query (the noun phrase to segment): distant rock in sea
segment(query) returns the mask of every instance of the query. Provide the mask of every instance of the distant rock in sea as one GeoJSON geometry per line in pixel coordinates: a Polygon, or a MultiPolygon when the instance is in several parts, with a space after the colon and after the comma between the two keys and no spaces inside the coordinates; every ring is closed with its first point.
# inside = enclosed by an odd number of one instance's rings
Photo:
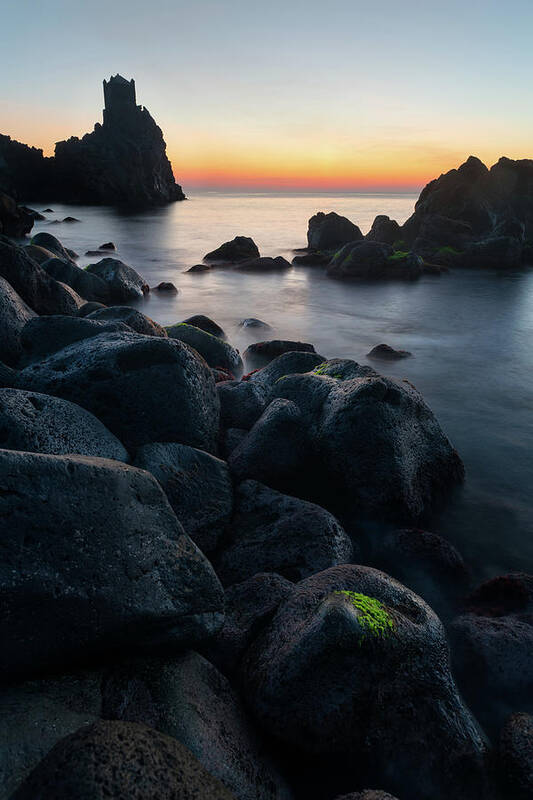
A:
{"type": "Polygon", "coordinates": [[[162,132],[146,108],[137,105],[134,79],[129,81],[117,74],[104,83],[105,108],[103,114],[103,124],[96,123],[93,132],[56,143],[54,158],[44,158],[42,151],[12,140],[7,136],[0,136],[0,187],[15,198],[54,199],[70,203],[152,206],[185,199],[182,189],[175,181],[162,132]]]}

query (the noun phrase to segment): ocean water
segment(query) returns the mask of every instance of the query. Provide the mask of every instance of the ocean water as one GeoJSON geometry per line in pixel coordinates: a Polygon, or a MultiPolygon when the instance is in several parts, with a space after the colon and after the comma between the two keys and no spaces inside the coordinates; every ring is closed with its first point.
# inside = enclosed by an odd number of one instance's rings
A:
{"type": "Polygon", "coordinates": [[[80,255],[80,266],[95,260],[82,254],[109,240],[116,242],[119,257],[142,273],[151,286],[170,280],[179,288],[178,296],[166,297],[153,293],[137,307],[162,324],[174,323],[196,313],[207,314],[223,326],[230,341],[241,350],[260,338],[284,338],[311,342],[324,357],[347,357],[367,364],[366,353],[380,342],[412,352],[413,358],[376,367],[383,373],[409,379],[422,393],[466,463],[466,481],[431,527],[458,546],[478,580],[510,570],[533,570],[533,272],[500,273],[462,270],[438,277],[427,276],[414,283],[348,284],[330,280],[318,267],[295,267],[287,272],[258,275],[218,269],[206,273],[184,274],[184,270],[200,261],[205,253],[238,234],[253,237],[263,255],[292,257],[294,248],[306,246],[307,219],[318,210],[333,210],[350,218],[366,233],[377,213],[385,213],[402,223],[413,211],[416,195],[298,195],[194,193],[188,201],[145,212],[128,213],[106,208],[50,204],[54,211],[33,230],[48,230],[80,255]],[[268,322],[274,330],[267,333],[239,327],[240,320],[253,316],[268,322]],[[69,214],[81,220],[77,223],[54,223],[69,214]]]}

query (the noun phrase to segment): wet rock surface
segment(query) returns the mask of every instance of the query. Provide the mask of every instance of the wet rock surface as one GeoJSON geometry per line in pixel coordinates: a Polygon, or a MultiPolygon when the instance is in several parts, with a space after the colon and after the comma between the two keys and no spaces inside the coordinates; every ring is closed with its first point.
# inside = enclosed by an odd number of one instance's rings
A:
{"type": "Polygon", "coordinates": [[[4,279],[0,277],[0,360],[9,365],[15,365],[22,353],[21,333],[27,322],[36,315],[19,296],[9,283],[4,279]]]}
{"type": "Polygon", "coordinates": [[[189,645],[215,631],[223,622],[222,590],[208,562],[183,531],[157,482],[148,473],[110,460],[73,456],[54,456],[0,450],[1,516],[11,535],[4,542],[0,576],[5,612],[0,625],[6,653],[1,670],[3,679],[35,674],[54,666],[77,663],[109,649],[153,647],[167,643],[189,645]]]}

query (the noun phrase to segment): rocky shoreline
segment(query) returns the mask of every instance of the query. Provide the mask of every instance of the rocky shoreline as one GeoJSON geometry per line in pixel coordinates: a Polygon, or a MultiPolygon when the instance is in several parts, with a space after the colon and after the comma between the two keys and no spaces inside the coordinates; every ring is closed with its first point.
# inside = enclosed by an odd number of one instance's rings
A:
{"type": "MultiPolygon", "coordinates": [[[[96,250],[102,258],[84,270],[57,238],[42,231],[25,245],[0,235],[0,479],[2,635],[0,742],[0,798],[236,798],[240,800],[336,800],[526,798],[533,792],[533,576],[515,572],[473,587],[468,566],[452,544],[425,528],[465,478],[462,460],[415,386],[352,361],[317,353],[312,343],[268,339],[268,322],[247,318],[241,324],[264,329],[266,337],[241,355],[215,321],[201,314],[165,327],[127,304],[151,291],[145,279],[115,255],[111,241],[96,250]]],[[[329,269],[361,276],[362,253],[398,251],[380,239],[399,235],[393,222],[378,218],[364,239],[344,217],[317,214],[309,223],[309,257],[331,252],[329,269]]],[[[239,237],[206,256],[205,264],[255,271],[290,268],[286,259],[265,259],[250,238],[239,237]]],[[[0,217],[4,233],[21,238],[31,230],[32,212],[4,200],[0,217]]],[[[399,233],[417,228],[415,243],[431,223],[434,186],[399,233]]],[[[370,354],[378,362],[410,355],[381,345],[370,354]]],[[[396,260],[402,272],[424,258],[413,250],[396,260]]],[[[523,222],[523,254],[530,221],[523,222]]],[[[481,221],[474,236],[487,236],[481,221]]]]}

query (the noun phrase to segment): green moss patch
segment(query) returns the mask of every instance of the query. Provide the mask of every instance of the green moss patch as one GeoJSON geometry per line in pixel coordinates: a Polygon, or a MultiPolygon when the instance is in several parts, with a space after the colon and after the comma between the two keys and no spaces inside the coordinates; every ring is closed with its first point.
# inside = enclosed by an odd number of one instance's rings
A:
{"type": "Polygon", "coordinates": [[[408,257],[409,256],[409,252],[408,251],[400,250],[396,250],[394,253],[389,256],[388,257],[388,261],[400,261],[408,257]]]}
{"type": "Polygon", "coordinates": [[[359,623],[364,630],[364,634],[360,642],[361,645],[366,637],[371,637],[384,639],[391,635],[395,630],[396,626],[394,620],[383,604],[377,599],[363,594],[347,590],[342,590],[335,592],[335,594],[344,596],[361,612],[359,616],[359,623]]]}
{"type": "Polygon", "coordinates": [[[442,256],[451,255],[460,255],[461,253],[462,252],[450,246],[445,246],[440,248],[436,251],[436,255],[442,256]]]}

